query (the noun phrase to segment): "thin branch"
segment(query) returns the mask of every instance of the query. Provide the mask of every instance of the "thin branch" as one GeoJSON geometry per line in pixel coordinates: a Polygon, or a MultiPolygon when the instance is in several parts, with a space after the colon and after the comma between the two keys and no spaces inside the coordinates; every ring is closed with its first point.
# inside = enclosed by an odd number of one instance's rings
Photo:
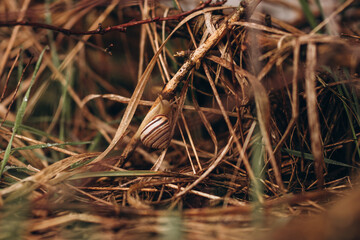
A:
{"type": "Polygon", "coordinates": [[[110,26],[103,29],[101,22],[96,30],[86,31],[79,31],[63,28],[48,24],[36,22],[24,21],[0,21],[0,27],[26,26],[50,30],[62,33],[69,36],[70,35],[103,35],[107,33],[114,32],[125,32],[127,27],[131,27],[139,25],[146,24],[154,22],[159,22],[171,20],[179,20],[188,15],[194,12],[202,9],[209,6],[217,6],[222,5],[227,1],[221,1],[210,5],[211,0],[208,0],[194,9],[189,11],[183,12],[182,13],[166,17],[158,17],[150,19],[135,21],[130,21],[130,22],[114,26],[110,26]]]}

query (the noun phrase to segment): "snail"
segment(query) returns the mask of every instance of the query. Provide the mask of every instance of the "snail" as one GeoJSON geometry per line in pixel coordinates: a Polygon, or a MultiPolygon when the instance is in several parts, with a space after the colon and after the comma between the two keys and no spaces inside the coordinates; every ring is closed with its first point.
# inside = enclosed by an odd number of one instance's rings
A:
{"type": "Polygon", "coordinates": [[[154,115],[144,127],[141,132],[140,137],[141,142],[146,146],[150,148],[158,149],[162,149],[167,147],[171,139],[171,112],[171,108],[170,103],[166,100],[161,100],[159,104],[159,108],[158,112],[154,115]]]}

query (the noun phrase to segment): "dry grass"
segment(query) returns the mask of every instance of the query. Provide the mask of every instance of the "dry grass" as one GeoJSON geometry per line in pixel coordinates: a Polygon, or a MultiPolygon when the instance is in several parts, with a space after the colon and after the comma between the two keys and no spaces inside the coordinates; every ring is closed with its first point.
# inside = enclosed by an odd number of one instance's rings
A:
{"type": "Polygon", "coordinates": [[[290,23],[268,16],[259,1],[250,0],[237,9],[217,5],[200,8],[181,17],[156,22],[157,17],[180,16],[181,11],[153,1],[96,0],[92,1],[24,1],[2,0],[0,4],[0,151],[1,164],[0,239],[263,239],[357,239],[360,235],[358,228],[360,212],[358,208],[359,190],[357,179],[360,153],[359,142],[360,127],[359,82],[360,57],[358,3],[350,0],[329,9],[328,5],[317,6],[314,0],[313,12],[307,12],[306,0],[302,9],[284,1],[265,1],[275,6],[280,5],[300,14],[290,23]],[[172,105],[171,130],[172,139],[167,149],[157,150],[146,148],[139,140],[144,125],[161,112],[162,100],[168,100],[172,105]],[[5,25],[13,21],[37,22],[79,32],[97,29],[100,22],[104,28],[151,17],[155,22],[128,27],[126,33],[112,31],[106,34],[68,35],[38,27],[5,25]]]}

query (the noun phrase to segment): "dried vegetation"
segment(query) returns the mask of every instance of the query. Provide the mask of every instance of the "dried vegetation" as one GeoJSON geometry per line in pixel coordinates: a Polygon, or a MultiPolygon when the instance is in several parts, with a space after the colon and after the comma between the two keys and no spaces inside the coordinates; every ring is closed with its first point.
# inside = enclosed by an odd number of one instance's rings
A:
{"type": "Polygon", "coordinates": [[[55,1],[1,0],[0,5],[0,155],[1,160],[0,205],[0,239],[257,239],[357,239],[360,235],[359,187],[356,181],[360,154],[359,141],[360,127],[359,80],[360,58],[360,5],[355,1],[300,1],[299,6],[287,1],[246,0],[237,8],[207,2],[188,12],[180,10],[175,0],[171,8],[158,1],[87,0],[79,1],[59,0],[55,1]],[[171,143],[163,150],[149,149],[139,142],[142,127],[160,111],[164,99],[171,103],[171,143]],[[284,8],[296,16],[291,20],[280,20],[267,13],[269,5],[284,8]]]}

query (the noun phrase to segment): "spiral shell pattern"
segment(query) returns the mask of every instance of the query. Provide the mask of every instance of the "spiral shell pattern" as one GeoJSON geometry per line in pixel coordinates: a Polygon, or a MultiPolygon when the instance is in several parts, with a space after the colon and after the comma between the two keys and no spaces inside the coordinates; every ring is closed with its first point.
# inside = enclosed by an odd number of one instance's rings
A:
{"type": "Polygon", "coordinates": [[[148,147],[156,149],[160,149],[165,148],[168,144],[170,140],[170,126],[169,117],[166,115],[157,115],[145,126],[141,133],[140,138],[143,144],[148,147]]]}

